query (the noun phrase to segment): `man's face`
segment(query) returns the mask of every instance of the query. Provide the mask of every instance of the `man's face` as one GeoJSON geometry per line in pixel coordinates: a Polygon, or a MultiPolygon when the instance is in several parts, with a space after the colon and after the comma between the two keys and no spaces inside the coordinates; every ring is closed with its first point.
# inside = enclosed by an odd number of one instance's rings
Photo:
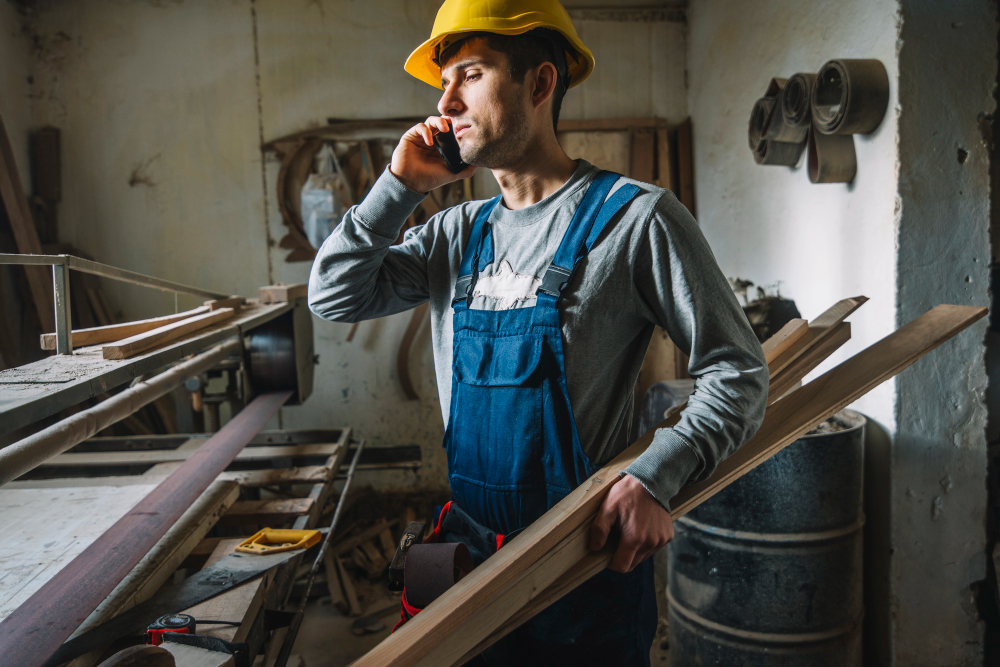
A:
{"type": "Polygon", "coordinates": [[[502,169],[511,165],[524,154],[531,134],[531,127],[528,111],[529,100],[523,82],[515,82],[510,79],[506,55],[489,48],[481,37],[465,41],[442,67],[442,84],[445,90],[438,104],[439,113],[451,117],[463,160],[467,163],[491,169],[502,169]]]}

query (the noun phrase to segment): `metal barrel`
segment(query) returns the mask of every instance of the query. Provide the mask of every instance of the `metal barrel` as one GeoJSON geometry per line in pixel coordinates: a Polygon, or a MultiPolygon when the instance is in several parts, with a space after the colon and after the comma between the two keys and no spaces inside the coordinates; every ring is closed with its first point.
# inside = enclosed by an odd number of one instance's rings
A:
{"type": "Polygon", "coordinates": [[[669,544],[667,600],[669,601],[670,666],[814,667],[862,665],[862,501],[864,416],[845,410],[836,416],[844,430],[806,435],[675,523],[675,539],[669,544]]]}

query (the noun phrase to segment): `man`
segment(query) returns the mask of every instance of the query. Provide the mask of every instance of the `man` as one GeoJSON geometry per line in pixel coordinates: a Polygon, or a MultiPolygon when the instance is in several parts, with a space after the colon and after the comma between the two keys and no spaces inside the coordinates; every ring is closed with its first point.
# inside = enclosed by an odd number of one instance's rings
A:
{"type": "Polygon", "coordinates": [[[509,534],[531,523],[627,445],[635,380],[655,325],[661,325],[690,357],[689,371],[698,386],[677,426],[657,431],[652,445],[613,485],[591,529],[591,549],[601,548],[614,530],[620,537],[611,567],[517,630],[489,656],[494,664],[647,664],[656,622],[651,555],[674,536],[667,503],[686,482],[706,478],[718,463],[755,432],[763,415],[768,379],[762,351],[694,219],[669,191],[613,175],[565,155],[554,134],[563,94],[588,76],[595,63],[558,0],[446,0],[438,14],[431,38],[409,56],[406,71],[443,90],[436,116],[408,130],[395,150],[390,165],[361,204],[352,208],[320,249],[310,278],[309,301],[314,313],[331,320],[349,322],[391,315],[430,300],[435,362],[443,415],[454,514],[466,522],[444,539],[468,542],[468,525],[491,536],[509,534]],[[492,169],[503,194],[495,200],[468,202],[442,212],[392,245],[405,221],[429,190],[472,175],[477,167],[492,169]],[[467,168],[452,174],[433,146],[433,135],[453,127],[467,168]]]}

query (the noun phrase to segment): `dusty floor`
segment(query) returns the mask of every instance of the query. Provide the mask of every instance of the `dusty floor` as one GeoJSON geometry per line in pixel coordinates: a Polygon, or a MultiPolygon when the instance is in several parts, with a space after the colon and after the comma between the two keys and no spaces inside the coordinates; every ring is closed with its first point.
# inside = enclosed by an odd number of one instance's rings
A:
{"type": "MultiPolygon", "coordinates": [[[[308,607],[293,652],[302,657],[304,667],[344,667],[372,648],[388,635],[391,628],[399,618],[398,598],[386,590],[382,591],[372,588],[367,592],[365,615],[391,606],[390,610],[379,616],[379,620],[386,625],[383,630],[358,637],[351,629],[357,619],[346,616],[330,603],[329,596],[312,601],[308,607]]],[[[651,652],[651,667],[666,667],[669,663],[669,653],[666,642],[666,622],[662,618],[651,652]]]]}

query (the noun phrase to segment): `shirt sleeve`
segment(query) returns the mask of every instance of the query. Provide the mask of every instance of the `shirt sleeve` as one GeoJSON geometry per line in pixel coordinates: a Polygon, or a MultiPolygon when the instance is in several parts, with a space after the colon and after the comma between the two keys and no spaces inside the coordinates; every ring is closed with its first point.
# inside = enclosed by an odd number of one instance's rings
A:
{"type": "Polygon", "coordinates": [[[429,299],[427,271],[429,239],[426,225],[408,230],[402,243],[393,246],[406,220],[426,196],[407,188],[386,168],[360,205],[350,207],[343,219],[319,249],[311,271],[308,292],[309,307],[318,316],[337,322],[353,322],[386,316],[412,308],[429,299]]]}
{"type": "Polygon", "coordinates": [[[690,357],[688,372],[695,381],[695,390],[675,427],[657,429],[650,447],[624,472],[638,479],[665,507],[685,484],[706,479],[719,463],[755,434],[762,420],[767,399],[769,376],[763,351],[696,221],[671,192],[663,193],[650,218],[647,231],[640,240],[633,268],[633,284],[637,308],[644,317],[665,329],[675,344],[690,357]]]}

